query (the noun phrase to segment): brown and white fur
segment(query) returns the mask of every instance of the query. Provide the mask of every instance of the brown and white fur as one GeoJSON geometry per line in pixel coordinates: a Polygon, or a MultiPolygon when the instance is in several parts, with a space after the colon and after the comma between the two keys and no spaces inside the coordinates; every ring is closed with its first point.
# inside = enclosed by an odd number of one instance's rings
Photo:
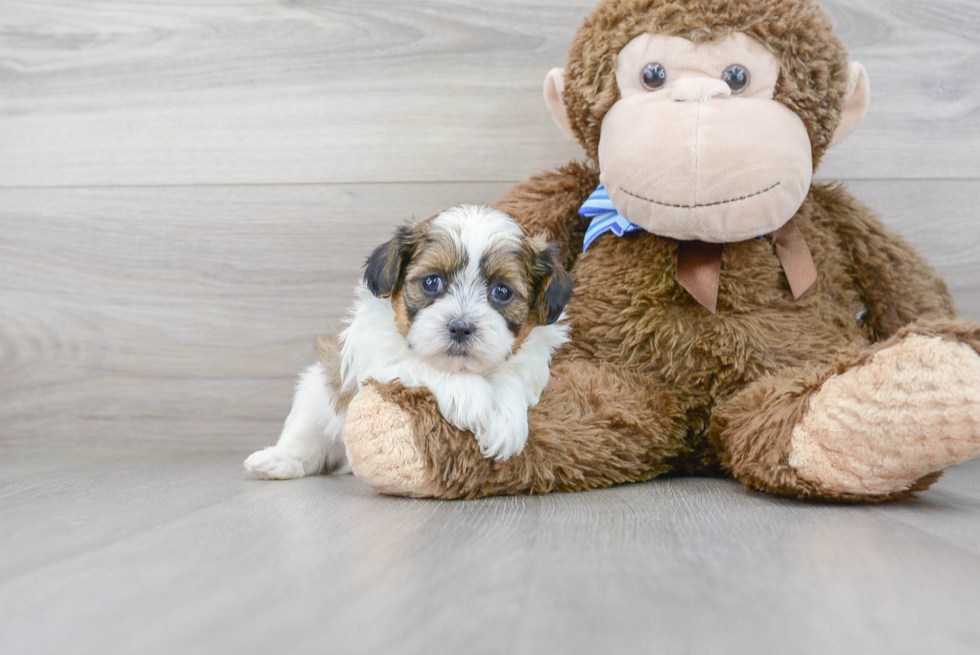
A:
{"type": "Polygon", "coordinates": [[[548,381],[552,354],[568,339],[567,326],[559,321],[572,289],[571,278],[559,262],[557,249],[540,238],[529,238],[509,215],[486,207],[466,206],[453,208],[423,222],[402,227],[370,256],[349,323],[336,339],[319,340],[320,360],[300,374],[293,405],[277,444],[254,453],[245,462],[245,469],[259,478],[286,479],[327,472],[349,472],[342,436],[348,402],[368,379],[384,382],[399,380],[407,386],[428,388],[436,397],[440,412],[451,425],[474,433],[484,457],[505,460],[521,452],[528,436],[527,410],[535,404],[548,381]]]}

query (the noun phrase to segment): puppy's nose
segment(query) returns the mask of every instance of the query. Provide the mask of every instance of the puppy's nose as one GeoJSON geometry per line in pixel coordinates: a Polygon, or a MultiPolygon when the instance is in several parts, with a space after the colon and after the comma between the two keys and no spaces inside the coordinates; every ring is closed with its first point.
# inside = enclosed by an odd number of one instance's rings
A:
{"type": "Polygon", "coordinates": [[[451,322],[448,327],[452,340],[458,343],[463,343],[471,337],[475,331],[475,326],[471,323],[460,319],[456,319],[451,322]]]}

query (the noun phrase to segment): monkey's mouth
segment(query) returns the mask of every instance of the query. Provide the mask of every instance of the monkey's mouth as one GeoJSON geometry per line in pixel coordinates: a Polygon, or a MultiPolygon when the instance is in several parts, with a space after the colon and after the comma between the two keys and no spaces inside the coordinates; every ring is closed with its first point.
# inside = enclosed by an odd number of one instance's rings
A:
{"type": "Polygon", "coordinates": [[[726,200],[709,203],[699,204],[678,204],[668,203],[649,198],[633,193],[622,187],[619,189],[630,196],[649,203],[666,207],[688,209],[717,206],[739,202],[765,194],[779,186],[781,182],[776,183],[760,191],[739,197],[726,200]]]}

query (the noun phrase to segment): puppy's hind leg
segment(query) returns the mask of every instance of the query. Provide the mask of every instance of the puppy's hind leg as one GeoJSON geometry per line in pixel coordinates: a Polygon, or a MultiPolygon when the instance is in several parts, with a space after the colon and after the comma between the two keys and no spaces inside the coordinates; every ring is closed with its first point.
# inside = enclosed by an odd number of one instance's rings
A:
{"type": "Polygon", "coordinates": [[[309,367],[301,374],[297,385],[293,404],[277,444],[256,452],[245,460],[244,468],[256,477],[263,479],[291,479],[327,472],[349,472],[342,435],[346,411],[337,411],[338,400],[333,397],[336,385],[329,385],[323,364],[318,363],[309,367]]]}

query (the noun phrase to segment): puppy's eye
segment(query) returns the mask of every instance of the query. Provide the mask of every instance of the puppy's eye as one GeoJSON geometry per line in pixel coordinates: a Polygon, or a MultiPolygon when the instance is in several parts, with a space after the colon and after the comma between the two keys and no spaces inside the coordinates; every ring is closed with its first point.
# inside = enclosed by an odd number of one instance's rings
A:
{"type": "Polygon", "coordinates": [[[423,290],[426,294],[434,296],[442,293],[445,287],[445,281],[440,275],[429,275],[421,280],[421,285],[423,290]]]}
{"type": "Polygon", "coordinates": [[[499,304],[507,304],[513,297],[513,290],[505,284],[498,284],[492,288],[490,295],[492,299],[499,304]]]}
{"type": "Polygon", "coordinates": [[[745,90],[749,83],[750,78],[748,70],[742,66],[737,64],[733,64],[726,68],[722,74],[722,78],[729,86],[733,93],[739,93],[745,90]]]}

